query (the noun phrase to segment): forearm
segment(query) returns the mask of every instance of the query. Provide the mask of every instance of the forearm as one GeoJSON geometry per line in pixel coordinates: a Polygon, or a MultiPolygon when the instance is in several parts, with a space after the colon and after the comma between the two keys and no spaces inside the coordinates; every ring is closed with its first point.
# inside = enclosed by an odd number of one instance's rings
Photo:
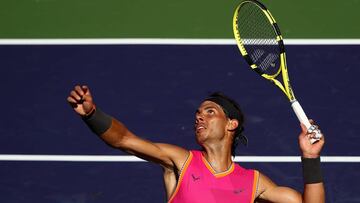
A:
{"type": "Polygon", "coordinates": [[[107,114],[103,112],[99,109],[95,109],[89,116],[83,117],[84,122],[87,124],[91,131],[95,133],[96,134],[108,144],[111,146],[115,147],[119,147],[120,146],[123,139],[128,133],[128,131],[126,127],[121,123],[107,114]]]}
{"type": "Polygon", "coordinates": [[[126,139],[127,136],[130,136],[130,132],[123,123],[113,118],[112,117],[111,126],[105,132],[100,135],[99,135],[101,139],[111,146],[117,148],[121,148],[123,147],[124,139],[126,139]]]}
{"type": "Polygon", "coordinates": [[[87,116],[82,118],[84,121],[92,131],[100,137],[104,141],[109,145],[113,147],[121,150],[125,152],[139,157],[146,160],[154,162],[160,164],[165,167],[170,168],[174,168],[176,162],[176,167],[180,168],[188,156],[189,152],[177,146],[159,143],[155,143],[141,138],[132,133],[124,124],[108,115],[97,108],[96,110],[92,112],[87,116]]]}
{"type": "Polygon", "coordinates": [[[304,185],[303,202],[306,203],[324,203],[325,201],[325,192],[324,185],[321,181],[321,183],[307,184],[304,185]]]}

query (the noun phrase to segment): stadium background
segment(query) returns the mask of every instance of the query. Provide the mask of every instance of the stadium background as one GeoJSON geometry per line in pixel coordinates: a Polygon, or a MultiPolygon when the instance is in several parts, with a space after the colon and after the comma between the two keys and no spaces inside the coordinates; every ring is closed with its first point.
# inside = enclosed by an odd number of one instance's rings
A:
{"type": "MultiPolygon", "coordinates": [[[[170,43],[156,45],[163,39],[232,39],[232,13],[239,1],[147,1],[83,0],[69,1],[47,0],[17,1],[2,0],[0,4],[0,76],[1,103],[0,130],[0,156],[14,155],[121,155],[125,154],[106,145],[93,135],[72,111],[66,102],[67,95],[75,84],[88,84],[99,107],[121,120],[135,133],[151,141],[172,143],[191,149],[197,148],[192,131],[194,112],[201,100],[210,92],[220,90],[233,97],[241,104],[246,116],[246,133],[250,140],[249,147],[238,147],[238,156],[298,156],[297,137],[299,125],[285,97],[275,88],[247,69],[234,44],[180,45],[170,43]],[[92,39],[112,39],[114,44],[92,44],[92,39]],[[155,39],[153,44],[135,44],[137,38],[155,39]],[[132,38],[126,43],[116,44],[117,39],[132,38]],[[76,39],[72,45],[65,45],[67,39],[76,39]],[[50,39],[50,45],[40,45],[45,39],[50,39]],[[82,39],[88,39],[87,44],[77,44],[82,39]]],[[[287,46],[290,77],[296,94],[308,115],[316,120],[327,135],[326,146],[323,151],[323,157],[340,156],[340,162],[323,162],[327,194],[327,203],[360,202],[359,187],[359,140],[360,124],[358,103],[360,46],[359,47],[360,29],[356,24],[360,17],[358,0],[338,1],[280,1],[264,1],[277,20],[286,39],[305,39],[306,45],[294,44],[287,46]],[[339,39],[353,39],[354,44],[339,45],[339,39]],[[330,39],[333,44],[319,45],[322,39],[330,39]]],[[[42,161],[0,160],[0,201],[6,203],[25,202],[75,202],[165,202],[160,166],[148,162],[126,161],[105,162],[97,161],[42,161]]],[[[246,161],[240,164],[250,168],[257,168],[281,185],[290,186],[302,192],[301,166],[299,162],[246,161]]]]}

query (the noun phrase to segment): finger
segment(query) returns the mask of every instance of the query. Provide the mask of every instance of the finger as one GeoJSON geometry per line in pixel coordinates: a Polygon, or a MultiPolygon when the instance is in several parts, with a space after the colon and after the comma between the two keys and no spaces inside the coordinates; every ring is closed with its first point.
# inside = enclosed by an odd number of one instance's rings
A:
{"type": "Polygon", "coordinates": [[[316,132],[312,132],[308,134],[308,137],[311,139],[317,139],[317,133],[316,132]]]}
{"type": "Polygon", "coordinates": [[[67,97],[67,101],[70,103],[74,103],[73,104],[75,103],[76,105],[77,101],[71,96],[67,97]]]}
{"type": "Polygon", "coordinates": [[[70,104],[71,107],[74,108],[78,107],[77,101],[72,97],[70,95],[67,99],[69,105],[70,104]]]}
{"type": "Polygon", "coordinates": [[[315,123],[313,119],[309,119],[310,124],[312,125],[316,124],[315,123]]]}
{"type": "Polygon", "coordinates": [[[315,130],[320,131],[319,126],[314,124],[315,125],[312,125],[314,129],[315,130]]]}
{"type": "Polygon", "coordinates": [[[323,145],[325,142],[325,140],[323,136],[319,137],[321,138],[313,138],[311,139],[312,143],[312,144],[316,144],[319,145],[319,144],[323,145]]]}
{"type": "Polygon", "coordinates": [[[81,100],[81,98],[76,91],[72,90],[70,94],[70,96],[77,100],[77,102],[81,100]]]}
{"type": "Polygon", "coordinates": [[[75,90],[80,97],[81,97],[85,94],[82,88],[78,85],[76,86],[75,86],[74,90],[75,90]]]}
{"type": "Polygon", "coordinates": [[[67,100],[68,100],[69,104],[73,107],[78,107],[78,104],[82,104],[83,103],[82,100],[78,100],[72,96],[70,95],[67,100]]]}
{"type": "Polygon", "coordinates": [[[86,92],[89,90],[88,86],[84,85],[82,85],[81,87],[85,93],[86,92]]]}
{"type": "Polygon", "coordinates": [[[317,130],[316,129],[313,133],[312,132],[310,137],[312,140],[321,141],[322,144],[324,141],[324,136],[318,128],[317,130]]]}
{"type": "Polygon", "coordinates": [[[316,126],[316,127],[318,130],[319,126],[313,119],[309,119],[310,124],[314,126],[316,126]]]}
{"type": "Polygon", "coordinates": [[[92,103],[92,99],[91,95],[89,95],[85,94],[82,99],[83,101],[90,102],[92,103]]]}
{"type": "Polygon", "coordinates": [[[301,140],[307,140],[308,139],[307,134],[307,129],[305,125],[301,123],[300,122],[301,130],[302,130],[298,137],[298,139],[302,142],[301,140]]]}
{"type": "Polygon", "coordinates": [[[314,132],[316,132],[315,137],[315,138],[320,139],[324,136],[323,135],[322,132],[318,129],[314,132]]]}
{"type": "Polygon", "coordinates": [[[84,85],[81,87],[84,92],[85,95],[91,95],[90,91],[88,87],[89,86],[84,85]]]}

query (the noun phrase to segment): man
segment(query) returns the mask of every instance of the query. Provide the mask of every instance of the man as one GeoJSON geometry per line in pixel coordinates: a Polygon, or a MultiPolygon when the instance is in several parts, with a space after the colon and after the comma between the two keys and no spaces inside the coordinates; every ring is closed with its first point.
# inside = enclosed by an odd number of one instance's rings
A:
{"type": "Polygon", "coordinates": [[[168,200],[173,203],[184,202],[188,203],[237,202],[246,202],[263,201],[284,203],[311,202],[318,203],[325,202],[325,195],[320,166],[320,152],[324,144],[324,137],[312,145],[309,140],[314,137],[315,133],[308,133],[306,127],[301,124],[302,131],[299,136],[299,143],[302,154],[302,160],[304,180],[304,191],[302,195],[298,192],[290,188],[278,186],[267,177],[258,171],[245,169],[232,161],[232,156],[238,141],[247,142],[247,140],[242,134],[243,117],[239,107],[232,99],[220,94],[213,94],[202,102],[195,115],[195,128],[196,140],[203,149],[199,151],[190,151],[174,145],[159,143],[154,143],[140,138],[128,130],[124,124],[104,113],[94,104],[89,88],[85,86],[76,86],[67,99],[73,108],[83,119],[93,132],[100,136],[107,144],[144,159],[161,165],[164,170],[163,176],[168,200]]]}

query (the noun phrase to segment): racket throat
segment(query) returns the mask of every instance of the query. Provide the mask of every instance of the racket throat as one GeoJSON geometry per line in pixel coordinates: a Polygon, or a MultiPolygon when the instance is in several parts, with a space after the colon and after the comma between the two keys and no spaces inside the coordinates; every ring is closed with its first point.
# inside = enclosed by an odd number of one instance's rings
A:
{"type": "Polygon", "coordinates": [[[294,94],[294,93],[290,84],[290,80],[288,74],[287,68],[286,57],[285,52],[284,52],[280,54],[280,58],[281,70],[284,86],[286,94],[288,97],[290,101],[296,101],[294,94]]]}

